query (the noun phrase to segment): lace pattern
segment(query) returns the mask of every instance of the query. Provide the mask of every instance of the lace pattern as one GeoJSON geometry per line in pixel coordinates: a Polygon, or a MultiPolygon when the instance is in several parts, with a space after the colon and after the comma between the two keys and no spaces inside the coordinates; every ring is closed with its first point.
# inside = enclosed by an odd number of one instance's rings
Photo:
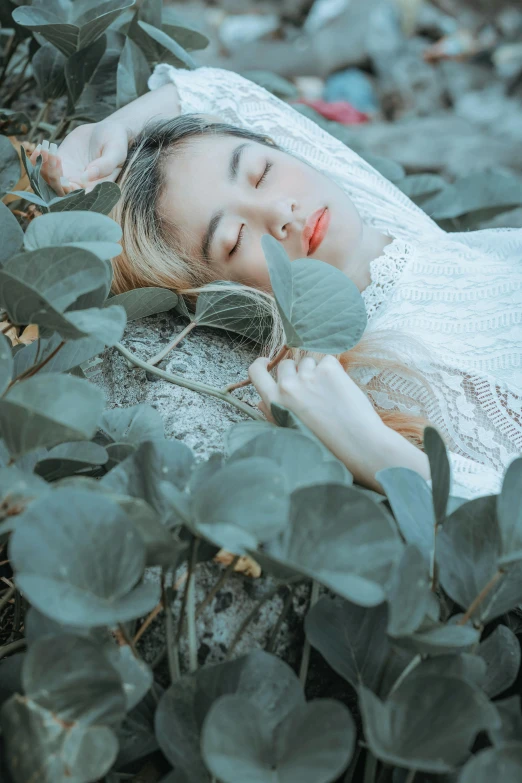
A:
{"type": "Polygon", "coordinates": [[[352,150],[265,89],[232,72],[215,68],[199,68],[192,72],[163,64],[157,66],[148,84],[152,90],[172,80],[179,91],[182,113],[214,113],[228,122],[271,136],[281,147],[326,174],[346,191],[366,222],[392,237],[392,241],[370,265],[371,284],[362,293],[368,315],[367,331],[386,329],[413,336],[425,346],[424,352],[402,344],[404,361],[417,368],[431,384],[431,393],[419,382],[390,371],[368,372],[362,380],[375,403],[383,409],[404,411],[426,416],[447,439],[453,479],[452,493],[467,498],[500,491],[504,470],[516,456],[522,454],[522,229],[501,229],[449,234],[438,227],[421,209],[352,150]]]}

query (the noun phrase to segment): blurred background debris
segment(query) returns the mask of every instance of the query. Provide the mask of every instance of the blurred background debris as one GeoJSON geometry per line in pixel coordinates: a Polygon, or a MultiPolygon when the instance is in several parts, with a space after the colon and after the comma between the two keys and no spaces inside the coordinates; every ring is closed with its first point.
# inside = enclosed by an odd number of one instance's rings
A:
{"type": "MultiPolygon", "coordinates": [[[[261,84],[315,119],[352,146],[369,154],[390,158],[403,166],[408,174],[430,171],[451,182],[457,177],[491,169],[501,169],[522,175],[522,2],[516,0],[319,0],[177,0],[170,4],[178,16],[202,31],[210,39],[210,46],[196,54],[198,63],[237,71],[261,84]]],[[[522,225],[522,209],[509,214],[510,225],[522,225]]]]}

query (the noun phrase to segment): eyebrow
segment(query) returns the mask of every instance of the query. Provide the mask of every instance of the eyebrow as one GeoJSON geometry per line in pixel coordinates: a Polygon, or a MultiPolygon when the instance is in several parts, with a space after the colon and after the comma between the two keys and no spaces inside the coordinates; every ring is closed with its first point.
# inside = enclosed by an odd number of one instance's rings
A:
{"type": "MultiPolygon", "coordinates": [[[[224,215],[224,210],[218,210],[212,216],[202,242],[200,251],[202,256],[206,261],[210,261],[210,251],[215,234],[220,223],[224,215]]],[[[244,142],[236,147],[232,152],[229,162],[227,177],[229,181],[233,183],[237,181],[242,154],[245,148],[252,146],[251,142],[244,142]]]]}

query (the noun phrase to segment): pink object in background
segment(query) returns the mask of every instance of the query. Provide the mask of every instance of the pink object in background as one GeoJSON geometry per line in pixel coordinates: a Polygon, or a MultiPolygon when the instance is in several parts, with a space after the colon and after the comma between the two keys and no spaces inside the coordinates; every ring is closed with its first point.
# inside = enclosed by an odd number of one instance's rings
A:
{"type": "Polygon", "coordinates": [[[324,117],[329,120],[335,121],[345,125],[363,124],[369,121],[369,115],[356,109],[353,105],[346,101],[341,101],[329,102],[322,99],[312,99],[301,98],[293,103],[302,103],[312,108],[324,117]]]}

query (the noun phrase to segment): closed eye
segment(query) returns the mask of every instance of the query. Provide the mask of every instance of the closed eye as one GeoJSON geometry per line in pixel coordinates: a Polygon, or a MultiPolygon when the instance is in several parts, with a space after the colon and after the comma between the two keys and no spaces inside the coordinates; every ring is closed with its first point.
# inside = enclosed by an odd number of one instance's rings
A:
{"type": "MultiPolygon", "coordinates": [[[[229,253],[229,257],[234,255],[241,246],[243,237],[243,226],[242,226],[239,233],[236,245],[234,247],[229,253]]],[[[256,185],[256,189],[261,184],[262,184],[273,165],[272,163],[268,161],[262,176],[256,185]]]]}

